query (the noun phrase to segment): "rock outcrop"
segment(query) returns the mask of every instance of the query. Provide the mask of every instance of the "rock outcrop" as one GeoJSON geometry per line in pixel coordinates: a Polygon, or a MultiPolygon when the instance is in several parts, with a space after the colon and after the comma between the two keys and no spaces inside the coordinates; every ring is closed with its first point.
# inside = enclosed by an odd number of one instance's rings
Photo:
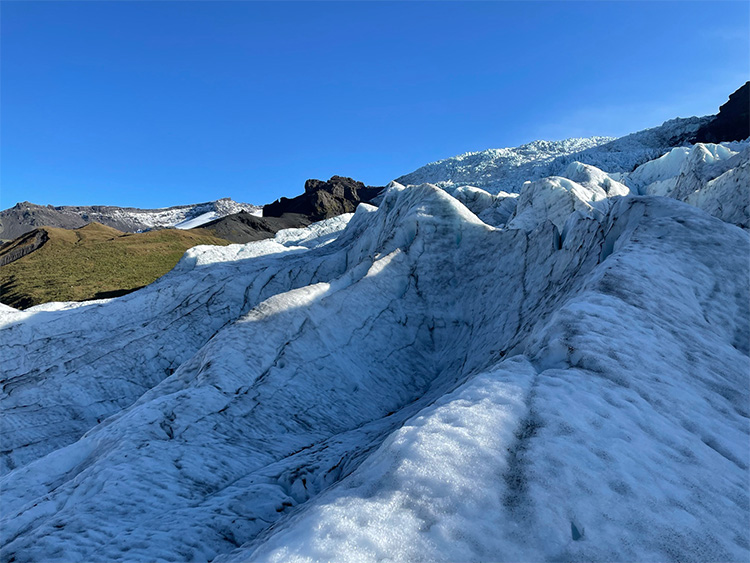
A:
{"type": "Polygon", "coordinates": [[[354,212],[359,203],[370,203],[385,187],[371,187],[347,177],[333,176],[327,182],[314,179],[307,180],[305,184],[305,192],[301,195],[291,199],[283,197],[263,207],[263,217],[280,217],[287,213],[303,214],[309,217],[311,221],[318,221],[346,213],[354,212]]]}
{"type": "Polygon", "coordinates": [[[729,100],[719,108],[719,112],[714,119],[699,130],[692,142],[711,143],[717,143],[727,141],[739,141],[750,138],[750,81],[749,81],[729,96],[729,100]]]}
{"type": "Polygon", "coordinates": [[[41,247],[49,238],[48,232],[44,229],[37,229],[20,237],[17,239],[4,244],[0,248],[0,266],[4,266],[13,262],[33,252],[41,247]]]}

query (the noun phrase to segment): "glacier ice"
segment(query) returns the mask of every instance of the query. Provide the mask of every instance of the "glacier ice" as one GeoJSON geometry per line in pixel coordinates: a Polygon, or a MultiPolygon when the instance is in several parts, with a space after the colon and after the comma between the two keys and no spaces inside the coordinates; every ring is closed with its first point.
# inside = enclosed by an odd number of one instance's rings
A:
{"type": "Polygon", "coordinates": [[[468,185],[480,188],[491,193],[505,192],[518,193],[524,182],[537,180],[554,175],[561,176],[570,163],[577,162],[590,165],[613,174],[623,174],[631,172],[636,167],[661,156],[693,134],[703,125],[711,121],[712,116],[698,118],[681,118],[670,120],[659,126],[615,139],[610,137],[573,138],[560,141],[536,141],[515,148],[493,149],[460,155],[428,164],[411,173],[396,179],[399,183],[407,185],[429,182],[444,188],[457,187],[468,185]]]}
{"type": "MultiPolygon", "coordinates": [[[[616,144],[603,138],[573,145],[600,157],[544,156],[533,173],[513,193],[494,191],[467,173],[466,185],[391,185],[376,207],[361,205],[356,212],[245,245],[191,248],[174,270],[150,286],[121,298],[78,304],[48,304],[21,312],[0,306],[0,352],[2,359],[1,561],[224,561],[545,560],[742,561],[750,557],[750,424],[750,236],[746,228],[748,182],[747,152],[742,144],[667,151],[648,146],[656,132],[616,144]],[[679,197],[654,197],[648,186],[671,181],[679,197]],[[632,166],[607,167],[609,156],[632,166]],[[642,163],[646,152],[660,162],[642,163]]],[[[686,123],[678,122],[659,132],[664,138],[686,123]]]]}
{"type": "Polygon", "coordinates": [[[659,158],[645,163],[626,176],[626,180],[638,193],[671,197],[694,205],[723,220],[747,229],[750,225],[750,178],[747,173],[750,160],[750,141],[715,144],[698,143],[690,147],[678,147],[659,158]]]}

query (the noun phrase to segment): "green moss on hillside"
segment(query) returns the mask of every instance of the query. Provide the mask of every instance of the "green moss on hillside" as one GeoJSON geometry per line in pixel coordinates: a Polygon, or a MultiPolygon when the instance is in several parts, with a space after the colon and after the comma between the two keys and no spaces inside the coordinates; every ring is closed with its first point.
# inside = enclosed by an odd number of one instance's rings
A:
{"type": "Polygon", "coordinates": [[[74,230],[44,227],[50,238],[37,250],[0,268],[0,302],[18,308],[25,308],[51,301],[77,301],[122,295],[151,283],[173,268],[187,249],[200,244],[225,245],[230,243],[202,229],[185,230],[167,229],[133,234],[129,234],[96,223],[74,230]]]}

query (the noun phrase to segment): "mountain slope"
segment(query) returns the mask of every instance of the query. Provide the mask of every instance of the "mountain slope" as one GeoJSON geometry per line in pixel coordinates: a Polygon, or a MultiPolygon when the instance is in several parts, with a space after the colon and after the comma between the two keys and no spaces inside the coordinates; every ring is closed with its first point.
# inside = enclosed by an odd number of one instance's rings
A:
{"type": "Polygon", "coordinates": [[[304,227],[314,222],[332,218],[344,214],[354,212],[360,203],[369,203],[385,189],[384,187],[369,187],[348,177],[334,176],[327,181],[310,179],[305,182],[304,193],[293,198],[282,198],[263,207],[263,217],[257,217],[244,212],[232,215],[201,225],[221,237],[236,243],[243,243],[270,238],[283,229],[304,227]]]}
{"type": "Polygon", "coordinates": [[[33,251],[0,267],[0,302],[16,307],[23,308],[51,301],[73,301],[117,296],[147,285],[170,270],[188,248],[201,244],[225,245],[230,243],[209,232],[198,230],[185,231],[172,229],[130,235],[94,222],[75,230],[49,228],[37,229],[15,241],[19,248],[10,245],[0,250],[0,259],[14,257],[29,250],[33,251]],[[32,245],[22,244],[24,239],[31,239],[32,245]]]}
{"type": "Polygon", "coordinates": [[[135,232],[162,227],[193,228],[217,218],[244,211],[260,215],[261,207],[235,202],[227,198],[211,202],[158,209],[123,208],[112,206],[64,206],[58,207],[37,205],[27,202],[18,203],[13,207],[0,212],[0,240],[12,240],[36,228],[45,226],[69,229],[79,228],[91,222],[96,222],[126,232],[135,232]]]}
{"type": "Polygon", "coordinates": [[[240,212],[202,225],[200,228],[209,231],[222,238],[235,243],[244,243],[272,238],[277,232],[283,229],[306,227],[312,222],[308,216],[294,213],[286,213],[279,217],[258,217],[246,212],[240,212]]]}

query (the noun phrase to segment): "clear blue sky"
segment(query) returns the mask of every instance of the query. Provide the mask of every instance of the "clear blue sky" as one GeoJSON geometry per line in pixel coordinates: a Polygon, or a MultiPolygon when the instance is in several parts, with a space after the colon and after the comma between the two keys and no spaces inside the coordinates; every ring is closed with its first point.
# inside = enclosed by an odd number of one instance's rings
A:
{"type": "Polygon", "coordinates": [[[0,130],[1,168],[0,209],[24,200],[42,204],[105,204],[156,207],[228,197],[256,204],[302,192],[304,179],[345,175],[379,186],[430,161],[469,151],[517,145],[539,138],[626,134],[680,116],[712,114],[750,75],[750,2],[463,2],[459,3],[383,2],[20,2],[0,1],[0,130]]]}

